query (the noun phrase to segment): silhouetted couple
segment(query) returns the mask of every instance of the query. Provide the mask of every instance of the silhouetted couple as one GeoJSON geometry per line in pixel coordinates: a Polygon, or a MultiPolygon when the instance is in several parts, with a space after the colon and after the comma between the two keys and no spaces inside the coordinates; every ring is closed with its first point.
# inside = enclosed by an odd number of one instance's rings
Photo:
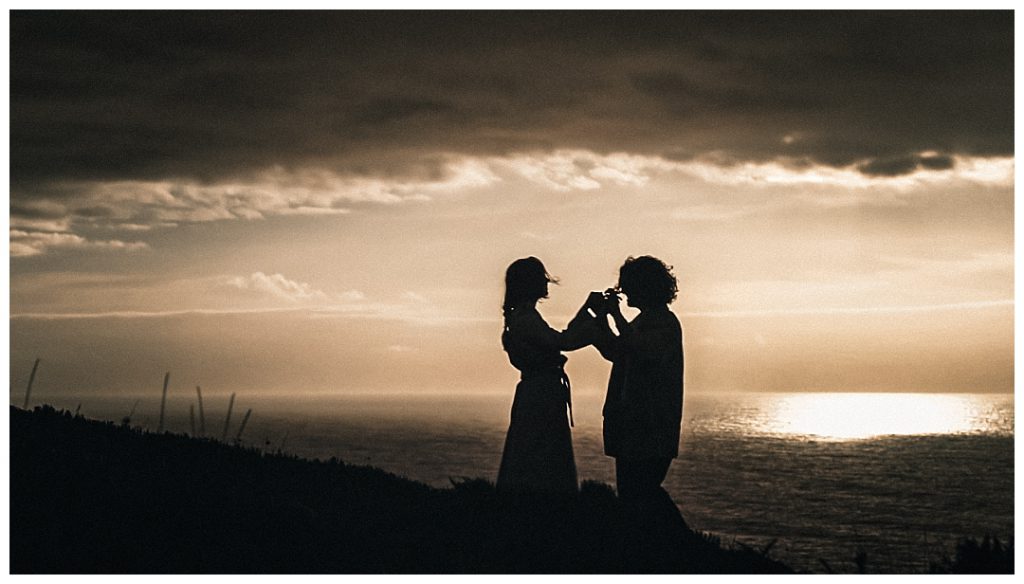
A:
{"type": "Polygon", "coordinates": [[[506,271],[502,344],[513,366],[521,371],[497,482],[499,492],[574,493],[578,487],[570,430],[573,421],[570,384],[563,367],[567,359],[562,353],[593,345],[612,366],[603,413],[604,453],[615,458],[617,493],[626,507],[649,524],[645,528],[668,532],[686,524],[662,484],[672,460],[678,455],[683,396],[683,350],[681,325],[668,306],[677,296],[677,282],[669,267],[656,257],[629,257],[619,270],[618,287],[591,294],[563,332],[551,328],[536,310],[537,301],[548,296],[548,283],[558,283],[547,272],[542,262],[533,256],[514,261],[506,271]],[[633,321],[627,321],[621,313],[619,293],[626,295],[628,305],[641,311],[633,321]],[[608,324],[610,315],[618,334],[608,324]]]}

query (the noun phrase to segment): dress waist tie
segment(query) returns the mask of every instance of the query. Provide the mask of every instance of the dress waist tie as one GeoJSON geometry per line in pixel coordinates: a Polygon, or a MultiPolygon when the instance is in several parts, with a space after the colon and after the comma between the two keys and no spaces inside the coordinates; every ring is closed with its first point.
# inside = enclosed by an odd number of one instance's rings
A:
{"type": "Polygon", "coordinates": [[[557,373],[560,379],[560,383],[564,390],[565,394],[565,402],[567,406],[570,425],[570,427],[574,427],[573,413],[571,391],[571,385],[563,366],[555,366],[521,372],[521,380],[525,380],[530,379],[551,373],[557,373]]]}

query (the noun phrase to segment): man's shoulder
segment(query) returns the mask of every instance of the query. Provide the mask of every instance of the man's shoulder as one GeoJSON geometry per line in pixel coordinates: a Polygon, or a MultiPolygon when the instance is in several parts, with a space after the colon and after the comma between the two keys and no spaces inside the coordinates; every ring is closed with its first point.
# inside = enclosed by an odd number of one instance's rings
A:
{"type": "Polygon", "coordinates": [[[656,328],[671,328],[677,330],[681,330],[681,325],[677,317],[667,306],[664,310],[657,310],[647,311],[637,317],[636,322],[643,327],[656,328]]]}

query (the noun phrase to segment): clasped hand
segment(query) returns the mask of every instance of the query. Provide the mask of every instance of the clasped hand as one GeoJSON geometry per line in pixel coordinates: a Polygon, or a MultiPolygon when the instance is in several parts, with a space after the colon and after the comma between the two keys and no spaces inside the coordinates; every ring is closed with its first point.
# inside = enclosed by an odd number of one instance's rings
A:
{"type": "Polygon", "coordinates": [[[617,319],[622,318],[619,309],[619,299],[616,290],[611,288],[603,292],[591,292],[586,300],[568,326],[566,332],[573,339],[573,343],[581,347],[589,344],[593,344],[606,335],[608,330],[607,315],[611,315],[617,319]]]}
{"type": "Polygon", "coordinates": [[[619,301],[618,290],[614,288],[609,288],[602,292],[595,291],[590,293],[584,305],[584,309],[588,309],[593,312],[595,316],[602,316],[615,313],[619,311],[619,301]]]}

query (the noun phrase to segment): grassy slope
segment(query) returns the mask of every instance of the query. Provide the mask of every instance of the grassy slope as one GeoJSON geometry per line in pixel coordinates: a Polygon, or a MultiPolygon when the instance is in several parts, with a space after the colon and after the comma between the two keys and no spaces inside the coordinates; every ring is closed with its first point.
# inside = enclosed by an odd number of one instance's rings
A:
{"type": "Polygon", "coordinates": [[[168,434],[158,435],[42,408],[29,412],[11,407],[11,570],[15,573],[227,572],[234,573],[448,573],[787,572],[789,568],[749,550],[725,550],[715,540],[692,533],[680,541],[648,541],[636,546],[612,490],[605,485],[586,483],[579,496],[563,499],[498,497],[486,481],[470,481],[451,489],[436,489],[371,468],[348,465],[340,461],[312,461],[168,434]],[[659,546],[673,550],[655,557],[646,552],[659,546]]]}

